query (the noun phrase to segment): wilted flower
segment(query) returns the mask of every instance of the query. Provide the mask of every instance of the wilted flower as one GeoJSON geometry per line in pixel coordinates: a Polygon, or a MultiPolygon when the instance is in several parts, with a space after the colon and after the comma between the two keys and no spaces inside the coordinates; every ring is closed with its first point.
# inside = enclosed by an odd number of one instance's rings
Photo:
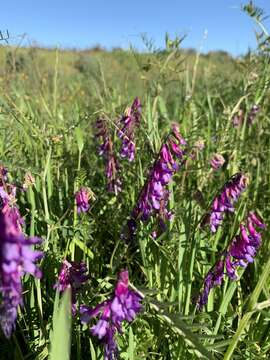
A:
{"type": "Polygon", "coordinates": [[[30,187],[35,184],[35,180],[33,176],[30,172],[25,173],[24,182],[22,186],[23,190],[25,191],[30,187]]]}
{"type": "Polygon", "coordinates": [[[32,245],[41,243],[40,239],[33,237],[27,238],[14,223],[14,219],[10,218],[10,212],[3,213],[3,210],[0,214],[0,291],[2,294],[2,301],[0,307],[0,323],[3,331],[6,337],[9,338],[15,326],[17,315],[17,309],[19,305],[23,305],[23,300],[21,279],[24,274],[28,273],[38,278],[41,278],[41,272],[34,263],[43,256],[43,253],[39,251],[34,251],[31,249],[32,245]]]}
{"type": "Polygon", "coordinates": [[[164,228],[166,221],[171,220],[172,214],[167,208],[169,193],[167,187],[171,180],[173,175],[179,170],[180,166],[184,163],[184,159],[186,142],[179,133],[178,127],[174,124],[172,130],[172,132],[162,146],[155,162],[150,171],[147,179],[141,191],[136,205],[131,214],[131,218],[128,222],[128,241],[132,236],[132,230],[136,231],[136,224],[137,220],[147,221],[151,216],[157,214],[161,228],[164,228]]]}
{"type": "Polygon", "coordinates": [[[225,161],[224,157],[220,154],[214,154],[210,162],[211,166],[214,170],[218,170],[219,169],[224,165],[225,161]]]}
{"type": "Polygon", "coordinates": [[[244,121],[244,111],[241,109],[240,109],[237,114],[234,115],[232,119],[233,128],[234,127],[238,127],[242,125],[244,121]]]}
{"type": "Polygon", "coordinates": [[[79,213],[88,211],[90,206],[89,203],[89,190],[86,188],[82,187],[77,193],[76,191],[75,197],[77,208],[77,212],[79,213]]]}
{"type": "Polygon", "coordinates": [[[120,272],[118,281],[115,288],[114,294],[110,299],[103,302],[92,309],[87,306],[81,306],[80,313],[81,311],[81,321],[84,323],[89,323],[91,319],[99,315],[100,313],[100,317],[96,325],[92,326],[91,329],[92,334],[104,342],[104,360],[118,359],[118,348],[114,336],[117,331],[121,333],[121,322],[126,321],[131,322],[136,316],[142,308],[141,302],[142,298],[138,293],[129,289],[129,285],[128,270],[124,271],[120,272]]]}
{"type": "Polygon", "coordinates": [[[61,270],[59,274],[57,283],[53,286],[60,292],[64,292],[67,288],[71,288],[72,300],[72,312],[74,316],[76,312],[76,295],[81,287],[89,278],[87,274],[87,268],[85,263],[81,262],[80,263],[76,262],[64,260],[62,266],[61,270]]]}
{"type": "Polygon", "coordinates": [[[114,154],[113,149],[113,143],[109,134],[105,119],[98,119],[96,122],[96,126],[98,130],[96,137],[101,137],[103,142],[99,147],[99,154],[103,156],[105,160],[106,164],[106,168],[105,173],[108,180],[108,191],[113,192],[117,195],[121,190],[121,182],[118,176],[119,168],[118,162],[114,154]]]}
{"type": "Polygon", "coordinates": [[[0,186],[4,186],[3,185],[7,180],[7,174],[8,172],[6,168],[2,166],[0,166],[0,186]]]}
{"type": "MultiPolygon", "coordinates": [[[[258,105],[254,104],[251,108],[247,115],[247,125],[252,125],[256,117],[260,110],[260,108],[258,105]]],[[[242,125],[244,122],[244,112],[241,108],[238,113],[239,114],[235,114],[232,119],[232,123],[234,127],[238,127],[242,125]]]]}
{"type": "Polygon", "coordinates": [[[229,180],[223,187],[220,193],[214,199],[211,205],[211,209],[203,218],[201,225],[204,226],[207,224],[209,224],[211,232],[215,233],[220,225],[223,221],[225,213],[234,212],[234,203],[237,201],[241,194],[246,188],[248,184],[248,177],[241,173],[237,173],[229,179],[229,180]]]}
{"type": "Polygon", "coordinates": [[[202,150],[205,148],[205,140],[201,138],[199,139],[194,143],[194,147],[201,151],[202,150]]]}
{"type": "Polygon", "coordinates": [[[140,101],[138,97],[136,97],[132,105],[127,109],[125,113],[122,117],[120,121],[123,126],[118,133],[119,138],[122,139],[121,157],[126,158],[130,161],[133,161],[135,156],[135,128],[139,126],[141,115],[141,105],[140,101]]]}
{"type": "Polygon", "coordinates": [[[253,262],[257,252],[261,244],[261,234],[257,232],[256,227],[263,230],[266,227],[262,220],[254,212],[250,212],[247,217],[247,225],[240,224],[240,233],[235,236],[231,241],[227,249],[223,252],[215,265],[207,274],[205,278],[203,290],[199,297],[197,304],[200,310],[207,302],[210,290],[215,287],[220,285],[223,281],[225,274],[232,280],[238,279],[237,272],[237,267],[246,267],[249,263],[253,262]]]}
{"type": "Polygon", "coordinates": [[[248,125],[252,125],[257,115],[260,110],[259,106],[255,104],[256,105],[253,105],[249,112],[247,117],[247,121],[248,125]]]}

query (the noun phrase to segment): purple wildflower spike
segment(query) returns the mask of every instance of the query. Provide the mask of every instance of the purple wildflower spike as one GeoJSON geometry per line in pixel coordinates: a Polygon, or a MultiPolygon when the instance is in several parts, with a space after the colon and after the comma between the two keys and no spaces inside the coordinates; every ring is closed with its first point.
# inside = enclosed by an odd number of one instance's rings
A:
{"type": "Polygon", "coordinates": [[[22,231],[22,228],[24,224],[24,221],[17,206],[16,201],[16,188],[14,185],[6,184],[5,183],[5,187],[1,186],[0,187],[1,208],[1,212],[6,215],[13,224],[13,225],[17,230],[18,232],[22,231]]]}
{"type": "Polygon", "coordinates": [[[13,219],[9,217],[11,213],[7,212],[3,214],[3,210],[0,214],[0,291],[2,294],[2,301],[0,307],[0,325],[6,337],[9,338],[15,327],[15,323],[17,318],[17,309],[19,305],[23,306],[23,300],[21,279],[24,274],[28,273],[38,278],[41,278],[41,272],[34,262],[38,260],[43,256],[43,253],[39,251],[33,251],[31,246],[41,242],[41,240],[37,238],[25,237],[15,224],[13,219]]]}
{"type": "Polygon", "coordinates": [[[241,173],[237,173],[224,185],[219,195],[216,196],[212,202],[210,211],[204,216],[201,225],[204,226],[207,224],[209,224],[211,232],[215,233],[223,221],[225,213],[232,212],[234,211],[234,203],[237,201],[241,194],[246,188],[248,184],[248,177],[241,173]]]}
{"type": "Polygon", "coordinates": [[[99,155],[103,156],[106,164],[106,168],[105,173],[108,180],[108,191],[117,194],[121,191],[121,182],[118,176],[119,171],[119,167],[118,162],[114,154],[113,149],[113,143],[109,134],[109,132],[104,119],[98,119],[96,122],[96,126],[98,130],[96,137],[101,137],[103,142],[99,147],[99,155]]]}
{"type": "Polygon", "coordinates": [[[204,283],[204,287],[202,292],[199,297],[198,301],[198,305],[199,309],[203,309],[201,308],[206,304],[207,304],[209,294],[211,289],[217,286],[221,285],[222,282],[224,277],[224,260],[219,259],[221,260],[218,260],[214,267],[210,269],[205,278],[204,283]]]}
{"type": "Polygon", "coordinates": [[[61,270],[59,274],[57,283],[53,286],[60,292],[64,292],[67,288],[71,288],[72,300],[72,314],[75,315],[77,310],[76,305],[76,296],[81,287],[89,278],[87,274],[87,268],[85,263],[69,262],[64,259],[61,270]]]}
{"type": "Polygon", "coordinates": [[[136,231],[137,221],[140,220],[147,222],[152,215],[157,215],[161,228],[164,229],[166,221],[170,221],[173,215],[167,208],[169,196],[169,192],[167,188],[168,184],[172,181],[172,176],[178,171],[180,167],[185,161],[184,156],[186,152],[185,150],[186,142],[179,132],[177,125],[175,123],[172,128],[172,132],[162,146],[155,162],[150,171],[147,179],[141,191],[136,205],[131,214],[131,218],[128,222],[128,236],[125,237],[129,240],[134,236],[134,232],[136,231]]]}
{"type": "Polygon", "coordinates": [[[94,317],[100,315],[98,322],[93,326],[91,328],[91,333],[104,342],[104,359],[106,360],[117,359],[119,354],[116,342],[114,337],[117,331],[121,333],[121,323],[124,321],[132,322],[142,307],[141,302],[142,298],[138,293],[129,289],[129,282],[128,271],[125,270],[120,272],[118,281],[115,288],[114,295],[108,300],[103,302],[92,309],[84,305],[80,307],[81,317],[81,321],[84,323],[88,323],[94,317]]]}
{"type": "Polygon", "coordinates": [[[130,161],[133,161],[135,157],[135,128],[139,126],[141,115],[141,103],[138,97],[136,97],[132,105],[127,109],[125,113],[122,117],[120,121],[123,126],[118,133],[119,138],[122,140],[121,153],[121,158],[126,158],[130,161]]]}
{"type": "Polygon", "coordinates": [[[77,208],[77,210],[78,214],[82,212],[86,212],[88,211],[90,206],[89,203],[89,190],[83,187],[77,192],[76,191],[75,197],[77,208]]]}
{"type": "Polygon", "coordinates": [[[247,225],[245,226],[241,224],[240,227],[240,234],[235,236],[232,241],[227,252],[226,261],[226,268],[227,274],[232,280],[237,279],[236,267],[239,266],[245,268],[249,263],[253,262],[258,250],[261,245],[261,234],[257,232],[256,227],[263,230],[266,226],[259,217],[252,212],[249,212],[247,219],[247,225]]]}
{"type": "Polygon", "coordinates": [[[204,286],[197,303],[200,310],[206,304],[207,304],[209,292],[213,287],[221,285],[225,274],[232,280],[238,280],[237,269],[238,266],[245,268],[249,263],[253,262],[261,243],[261,234],[257,232],[256,227],[262,230],[266,227],[262,220],[254,212],[250,212],[247,217],[246,226],[240,223],[240,234],[237,234],[231,241],[226,251],[223,252],[216,264],[207,274],[204,281],[204,286]]]}
{"type": "Polygon", "coordinates": [[[214,154],[214,155],[210,162],[211,166],[214,170],[218,170],[219,169],[224,165],[225,161],[224,157],[220,154],[214,154]]]}

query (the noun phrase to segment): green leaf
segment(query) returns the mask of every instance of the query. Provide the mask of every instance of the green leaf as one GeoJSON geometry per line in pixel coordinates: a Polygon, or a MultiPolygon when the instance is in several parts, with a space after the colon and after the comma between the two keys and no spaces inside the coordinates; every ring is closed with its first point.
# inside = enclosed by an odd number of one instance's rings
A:
{"type": "MultiPolygon", "coordinates": [[[[71,331],[71,293],[69,288],[65,292],[60,305],[58,309],[54,311],[55,315],[53,321],[53,331],[51,337],[51,344],[49,360],[69,360],[70,356],[71,331]]],[[[55,307],[57,307],[57,301],[55,301],[55,307]]]]}
{"type": "Polygon", "coordinates": [[[76,139],[78,144],[78,148],[80,153],[82,152],[84,146],[84,142],[82,130],[78,127],[75,129],[76,139]]]}

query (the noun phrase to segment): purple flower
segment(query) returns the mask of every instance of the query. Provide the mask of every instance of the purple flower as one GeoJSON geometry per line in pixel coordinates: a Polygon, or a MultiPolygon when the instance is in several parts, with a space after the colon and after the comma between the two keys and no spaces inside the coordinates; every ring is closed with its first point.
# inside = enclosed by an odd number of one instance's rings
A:
{"type": "Polygon", "coordinates": [[[224,165],[225,161],[224,157],[220,154],[214,154],[210,162],[211,166],[214,170],[218,170],[219,169],[224,165]]]}
{"type": "Polygon", "coordinates": [[[28,273],[38,278],[41,278],[41,272],[34,262],[38,260],[44,255],[41,251],[32,251],[32,245],[40,243],[40,239],[33,237],[27,238],[20,230],[12,217],[9,217],[11,213],[2,211],[0,214],[0,291],[2,294],[2,299],[0,307],[0,324],[6,337],[9,338],[14,328],[17,317],[17,309],[19,305],[23,306],[23,300],[21,279],[24,274],[28,273]]]}
{"type": "Polygon", "coordinates": [[[226,268],[227,274],[232,280],[237,279],[236,267],[239,266],[245,268],[249,263],[253,262],[259,248],[261,244],[261,234],[257,232],[256,227],[260,229],[265,229],[265,225],[259,217],[254,213],[252,212],[248,214],[247,221],[247,225],[245,226],[241,224],[240,227],[240,234],[235,236],[232,241],[227,252],[226,259],[226,268]]]}
{"type": "Polygon", "coordinates": [[[74,316],[76,312],[76,296],[81,287],[89,278],[87,274],[87,268],[85,263],[69,262],[64,259],[61,270],[59,274],[57,283],[53,286],[60,292],[64,292],[67,288],[71,288],[72,298],[72,312],[74,316]]]}
{"type": "Polygon", "coordinates": [[[0,185],[1,210],[1,212],[7,216],[13,224],[13,225],[17,230],[18,231],[22,231],[22,228],[24,224],[24,221],[17,206],[16,201],[16,188],[14,185],[6,184],[5,183],[5,187],[0,185]]]}
{"type": "Polygon", "coordinates": [[[172,181],[172,176],[179,170],[180,166],[184,163],[185,159],[184,160],[186,142],[179,133],[178,128],[174,123],[172,130],[172,132],[168,137],[164,144],[163,144],[155,162],[150,171],[147,179],[138,197],[137,203],[132,212],[131,217],[128,223],[129,231],[129,235],[132,235],[131,231],[132,229],[136,230],[136,222],[139,220],[148,221],[151,216],[157,215],[161,228],[164,228],[167,221],[172,219],[172,213],[167,208],[169,196],[169,192],[167,188],[168,184],[172,181]]]}
{"type": "Polygon", "coordinates": [[[104,345],[104,360],[117,359],[118,357],[118,348],[114,337],[117,331],[121,333],[121,323],[124,321],[132,322],[142,307],[141,302],[142,298],[138,293],[129,289],[129,283],[128,270],[120,272],[118,281],[115,288],[114,295],[108,300],[103,302],[92,309],[84,305],[80,307],[81,317],[81,321],[84,323],[89,323],[92,318],[101,315],[96,325],[92,326],[91,329],[92,334],[102,340],[104,345]]]}
{"type": "Polygon", "coordinates": [[[214,287],[221,285],[225,274],[232,280],[238,280],[237,271],[237,267],[246,267],[249,263],[253,262],[261,243],[261,234],[257,232],[256,227],[262,230],[266,227],[262,220],[254,212],[250,212],[247,217],[247,225],[240,224],[240,233],[235,236],[231,241],[227,249],[222,253],[214,267],[208,272],[205,278],[203,290],[200,295],[197,303],[200,310],[207,303],[210,290],[214,287]]]}
{"type": "Polygon", "coordinates": [[[119,171],[119,167],[118,162],[114,154],[113,149],[113,143],[110,136],[106,123],[105,119],[98,119],[96,122],[96,126],[98,130],[96,137],[102,138],[102,143],[99,147],[99,155],[103,155],[105,162],[105,168],[106,168],[105,172],[108,182],[108,191],[117,194],[121,191],[121,181],[118,176],[119,171]]]}
{"type": "Polygon", "coordinates": [[[118,133],[119,138],[122,140],[121,153],[121,158],[128,158],[129,161],[133,161],[135,157],[135,128],[139,126],[140,122],[141,114],[141,105],[140,101],[138,97],[136,97],[131,107],[127,109],[125,114],[122,117],[120,121],[123,126],[118,133]]]}
{"type": "Polygon", "coordinates": [[[204,226],[207,224],[209,224],[211,232],[215,233],[220,225],[223,221],[225,213],[232,212],[234,211],[234,203],[237,201],[241,194],[246,188],[248,184],[248,177],[241,173],[238,173],[233,176],[230,179],[223,187],[219,195],[216,196],[212,202],[210,211],[204,216],[201,225],[204,226]]]}
{"type": "Polygon", "coordinates": [[[204,281],[204,285],[202,293],[200,295],[197,303],[200,310],[208,301],[208,297],[211,289],[217,286],[221,285],[222,282],[224,277],[224,260],[219,259],[217,262],[209,271],[206,276],[204,281]]]}
{"type": "Polygon", "coordinates": [[[76,191],[75,197],[77,208],[77,210],[78,214],[82,212],[86,212],[88,211],[90,206],[89,203],[89,190],[83,187],[77,192],[76,191]]]}

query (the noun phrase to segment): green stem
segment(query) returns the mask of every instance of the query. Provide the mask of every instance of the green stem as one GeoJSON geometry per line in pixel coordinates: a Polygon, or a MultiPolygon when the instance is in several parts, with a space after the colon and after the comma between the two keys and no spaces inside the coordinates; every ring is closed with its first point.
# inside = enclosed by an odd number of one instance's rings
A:
{"type": "Polygon", "coordinates": [[[248,307],[249,311],[244,315],[240,322],[237,330],[231,341],[231,342],[225,354],[224,359],[225,360],[229,360],[233,354],[234,351],[240,338],[243,334],[245,330],[249,323],[250,319],[252,315],[256,309],[257,303],[258,300],[264,285],[269,276],[270,272],[270,257],[267,262],[263,269],[263,271],[255,288],[251,295],[248,303],[248,307]]]}

